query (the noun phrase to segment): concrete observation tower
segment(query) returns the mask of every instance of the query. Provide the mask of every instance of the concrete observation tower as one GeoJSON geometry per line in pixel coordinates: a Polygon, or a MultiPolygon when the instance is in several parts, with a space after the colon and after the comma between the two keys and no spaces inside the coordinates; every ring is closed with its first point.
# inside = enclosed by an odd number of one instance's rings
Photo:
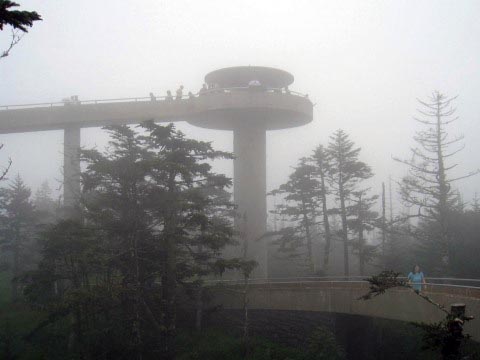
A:
{"type": "Polygon", "coordinates": [[[294,76],[285,71],[273,68],[244,66],[220,69],[206,75],[205,82],[215,88],[228,89],[232,92],[237,92],[246,105],[241,107],[232,102],[229,107],[210,111],[202,116],[188,122],[194,125],[208,129],[227,130],[233,131],[234,144],[233,151],[235,155],[234,166],[234,201],[238,207],[239,219],[237,219],[237,228],[243,232],[248,242],[248,257],[256,260],[260,265],[256,272],[258,276],[267,276],[267,250],[265,240],[258,240],[266,231],[267,214],[266,195],[266,134],[268,130],[282,129],[299,126],[311,121],[312,117],[312,106],[310,101],[304,97],[299,98],[287,90],[294,80],[294,76]]]}
{"type": "MultiPolygon", "coordinates": [[[[266,232],[266,131],[284,129],[304,125],[312,120],[313,106],[308,97],[298,93],[289,91],[287,87],[294,82],[294,77],[286,71],[267,67],[242,66],[216,70],[206,75],[205,80],[210,89],[202,93],[173,100],[165,97],[149,97],[120,99],[73,101],[54,103],[0,106],[0,134],[31,132],[64,129],[64,205],[68,212],[73,213],[80,191],[80,163],[78,152],[80,145],[81,127],[99,127],[107,125],[135,124],[148,120],[159,122],[186,121],[195,126],[211,129],[234,131],[234,200],[243,219],[241,228],[248,240],[248,256],[265,265],[266,248],[263,241],[255,241],[266,232]]],[[[262,267],[255,272],[260,276],[266,275],[266,268],[262,267]]]]}

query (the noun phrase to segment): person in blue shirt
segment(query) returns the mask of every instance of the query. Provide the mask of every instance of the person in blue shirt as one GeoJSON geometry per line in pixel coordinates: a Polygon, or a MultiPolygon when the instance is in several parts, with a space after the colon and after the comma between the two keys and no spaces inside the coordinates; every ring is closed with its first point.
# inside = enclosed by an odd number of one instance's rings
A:
{"type": "Polygon", "coordinates": [[[412,286],[413,290],[418,294],[421,290],[422,292],[422,287],[425,287],[426,281],[423,272],[421,272],[419,265],[415,265],[413,269],[413,271],[408,274],[408,284],[412,286]]]}

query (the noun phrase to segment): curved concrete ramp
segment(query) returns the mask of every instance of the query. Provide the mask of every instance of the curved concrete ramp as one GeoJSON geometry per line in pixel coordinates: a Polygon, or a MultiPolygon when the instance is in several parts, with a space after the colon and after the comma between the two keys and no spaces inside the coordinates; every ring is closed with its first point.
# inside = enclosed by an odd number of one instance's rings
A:
{"type": "MultiPolygon", "coordinates": [[[[262,309],[312,311],[353,314],[404,321],[435,322],[444,319],[443,312],[408,289],[391,289],[384,294],[369,300],[356,300],[368,291],[368,283],[362,282],[329,282],[324,282],[268,283],[264,284],[250,284],[248,292],[249,309],[262,309]]],[[[474,315],[476,319],[466,324],[465,330],[476,341],[480,341],[480,288],[454,287],[446,285],[431,285],[426,293],[431,299],[448,308],[454,303],[466,303],[467,315],[474,315]]],[[[221,305],[227,309],[239,309],[243,307],[243,297],[239,293],[244,290],[242,286],[220,284],[212,288],[214,305],[221,305]]]]}
{"type": "Polygon", "coordinates": [[[0,111],[0,134],[52,130],[57,130],[74,125],[81,128],[114,125],[137,124],[147,120],[153,120],[157,122],[190,121],[197,126],[228,130],[232,130],[238,114],[252,116],[257,120],[260,116],[265,130],[272,130],[300,126],[310,122],[313,115],[313,107],[311,101],[306,97],[272,91],[253,92],[246,90],[223,91],[179,100],[161,100],[153,101],[143,98],[139,101],[135,100],[115,101],[100,101],[92,100],[76,104],[72,103],[40,104],[40,106],[12,106],[0,111]]]}

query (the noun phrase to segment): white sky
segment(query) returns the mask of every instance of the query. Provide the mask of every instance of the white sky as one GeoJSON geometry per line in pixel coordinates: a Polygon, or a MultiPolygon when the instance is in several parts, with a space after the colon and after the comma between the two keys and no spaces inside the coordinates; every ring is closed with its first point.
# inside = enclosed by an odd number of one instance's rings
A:
{"type": "MultiPolygon", "coordinates": [[[[376,175],[374,187],[378,192],[390,173],[398,179],[406,170],[392,160],[392,156],[407,157],[412,135],[418,126],[412,119],[416,108],[416,97],[425,98],[434,90],[459,96],[457,103],[460,119],[452,129],[452,134],[466,134],[466,148],[458,157],[459,167],[465,171],[480,168],[480,104],[478,98],[480,91],[480,1],[364,1],[272,0],[268,1],[182,0],[169,1],[105,0],[100,1],[18,0],[24,9],[37,10],[45,21],[36,24],[7,58],[0,60],[0,104],[58,101],[66,96],[77,95],[82,99],[146,96],[152,91],[159,96],[183,83],[187,91],[198,91],[205,74],[218,68],[239,65],[259,65],[277,67],[290,72],[296,77],[292,89],[309,94],[316,104],[313,123],[300,128],[271,132],[267,136],[268,188],[272,189],[285,181],[290,170],[299,157],[308,155],[317,144],[326,142],[333,130],[343,128],[362,149],[362,159],[371,165],[376,175]]],[[[8,155],[13,159],[12,174],[19,172],[34,189],[44,180],[61,179],[63,133],[58,131],[0,136],[5,148],[0,153],[0,161],[5,162],[8,155]]],[[[180,128],[190,136],[212,141],[218,149],[232,150],[232,135],[228,132],[205,130],[182,124],[180,128]]],[[[82,130],[83,145],[104,147],[106,137],[99,128],[82,130]]],[[[459,186],[468,201],[480,188],[480,176],[463,181],[459,186]]],[[[232,163],[219,162],[215,170],[232,175],[232,163]]],[[[0,50],[8,43],[8,30],[0,34],[0,50]]]]}

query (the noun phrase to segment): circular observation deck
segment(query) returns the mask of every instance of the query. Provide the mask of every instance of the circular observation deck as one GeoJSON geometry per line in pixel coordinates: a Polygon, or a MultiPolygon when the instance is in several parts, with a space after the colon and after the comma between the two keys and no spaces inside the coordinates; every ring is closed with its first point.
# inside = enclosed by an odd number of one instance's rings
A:
{"type": "Polygon", "coordinates": [[[297,93],[292,93],[287,87],[295,81],[293,75],[283,70],[268,67],[252,66],[239,66],[216,70],[206,75],[205,80],[210,89],[199,96],[199,100],[203,100],[208,103],[209,110],[196,114],[196,117],[187,121],[193,125],[209,129],[232,130],[246,125],[267,130],[274,130],[300,126],[312,121],[313,105],[307,96],[297,93]]]}
{"type": "Polygon", "coordinates": [[[276,130],[301,126],[311,122],[313,117],[313,104],[306,96],[282,92],[277,89],[253,89],[247,88],[220,89],[200,96],[194,100],[203,106],[197,106],[198,111],[187,119],[188,123],[202,128],[224,130],[234,130],[245,125],[266,130],[276,130]]]}

